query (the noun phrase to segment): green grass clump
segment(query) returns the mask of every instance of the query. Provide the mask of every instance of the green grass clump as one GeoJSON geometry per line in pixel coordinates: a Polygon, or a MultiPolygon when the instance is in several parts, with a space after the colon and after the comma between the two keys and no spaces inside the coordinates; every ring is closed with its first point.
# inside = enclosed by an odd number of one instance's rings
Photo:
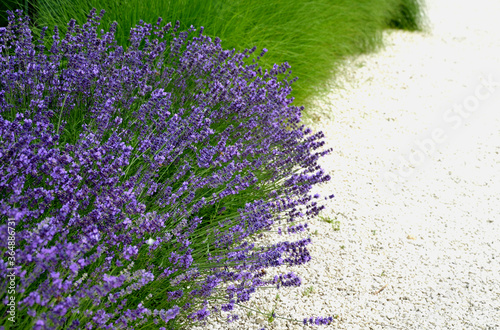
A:
{"type": "MultiPolygon", "coordinates": [[[[80,24],[85,22],[87,14],[93,7],[107,11],[101,26],[105,30],[109,29],[111,22],[119,22],[116,35],[119,45],[127,46],[130,28],[135,26],[139,20],[154,23],[159,16],[166,21],[180,21],[183,31],[191,25],[197,27],[204,26],[206,35],[221,37],[224,49],[234,48],[238,51],[255,46],[270,50],[260,63],[265,67],[271,67],[275,63],[288,62],[292,67],[293,75],[299,77],[292,93],[296,105],[305,105],[307,110],[313,98],[319,97],[327,91],[338,66],[345,57],[374,51],[382,45],[381,30],[388,28],[396,28],[410,30],[418,30],[420,26],[420,5],[419,0],[277,0],[223,0],[217,1],[195,0],[55,0],[17,0],[17,8],[27,8],[37,27],[57,25],[64,33],[67,22],[73,17],[80,24]]],[[[15,7],[16,0],[9,0],[3,5],[9,8],[15,7]]]]}
{"type": "Polygon", "coordinates": [[[421,20],[421,15],[422,5],[419,1],[411,0],[400,0],[391,12],[392,17],[389,21],[389,27],[393,28],[406,30],[411,31],[416,31],[421,30],[422,21],[421,20]]]}
{"type": "Polygon", "coordinates": [[[321,221],[326,222],[333,225],[332,226],[332,227],[334,231],[340,231],[340,221],[336,219],[338,218],[336,217],[333,219],[329,217],[324,216],[320,216],[317,218],[321,221]]]}

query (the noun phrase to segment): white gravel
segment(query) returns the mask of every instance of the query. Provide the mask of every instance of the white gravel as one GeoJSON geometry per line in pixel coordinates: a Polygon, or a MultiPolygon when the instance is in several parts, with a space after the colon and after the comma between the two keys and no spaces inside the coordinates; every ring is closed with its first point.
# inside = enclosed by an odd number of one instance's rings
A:
{"type": "MultiPolygon", "coordinates": [[[[278,316],[300,319],[304,317],[338,315],[338,319],[329,327],[341,329],[500,329],[500,106],[500,24],[495,22],[500,11],[499,0],[427,0],[428,30],[423,33],[392,31],[385,34],[386,48],[379,52],[354,59],[345,65],[344,89],[334,89],[328,98],[317,103],[325,114],[313,125],[313,129],[324,131],[333,153],[320,163],[333,177],[328,184],[316,189],[324,194],[336,193],[323,216],[340,222],[340,230],[334,230],[331,223],[319,221],[310,224],[313,243],[310,249],[313,260],[306,265],[295,269],[304,281],[300,288],[261,291],[246,305],[269,312],[273,309],[278,316]],[[419,141],[427,142],[420,150],[419,141]]],[[[204,329],[303,329],[302,325],[278,319],[270,323],[265,317],[240,311],[241,320],[228,324],[223,314],[211,317],[204,329]]]]}

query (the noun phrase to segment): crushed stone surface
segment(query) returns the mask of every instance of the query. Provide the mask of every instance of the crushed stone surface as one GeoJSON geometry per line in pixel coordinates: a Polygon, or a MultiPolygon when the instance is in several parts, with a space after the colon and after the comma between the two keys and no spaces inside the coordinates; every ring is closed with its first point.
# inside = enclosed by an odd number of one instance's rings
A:
{"type": "MultiPolygon", "coordinates": [[[[269,289],[257,292],[245,306],[286,318],[297,319],[313,316],[338,316],[328,328],[345,329],[500,329],[500,33],[500,23],[496,22],[500,7],[498,0],[428,0],[426,4],[427,27],[424,32],[389,31],[385,33],[386,48],[377,53],[349,59],[340,78],[344,88],[334,88],[328,97],[317,102],[319,115],[309,126],[326,134],[327,147],[334,151],[319,162],[332,177],[331,181],[314,189],[324,196],[334,193],[320,219],[309,222],[309,234],[313,241],[309,248],[313,260],[303,266],[280,269],[284,271],[294,270],[303,280],[299,288],[269,289]]],[[[226,322],[227,313],[212,315],[205,325],[195,329],[304,329],[303,325],[277,317],[270,323],[267,317],[239,309],[240,319],[231,323],[226,322]]]]}

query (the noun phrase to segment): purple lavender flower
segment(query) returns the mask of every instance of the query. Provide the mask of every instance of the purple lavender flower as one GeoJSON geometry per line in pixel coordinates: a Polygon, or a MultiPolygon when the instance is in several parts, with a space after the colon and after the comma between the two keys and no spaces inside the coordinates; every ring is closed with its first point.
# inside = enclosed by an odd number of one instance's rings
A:
{"type": "MultiPolygon", "coordinates": [[[[285,63],[266,70],[244,62],[257,48],[240,53],[223,50],[219,38],[212,39],[200,33],[190,38],[193,30],[178,32],[181,23],[161,25],[161,19],[154,25],[142,22],[131,30],[130,47],[125,50],[114,41],[115,24],[108,32],[97,32],[102,13],[93,10],[82,27],[70,20],[65,37],[54,28],[49,48],[44,49],[46,30],[42,30],[41,40],[33,41],[27,17],[9,12],[9,26],[0,30],[0,161],[0,215],[12,220],[16,232],[19,290],[25,292],[19,308],[30,307],[32,317],[37,317],[35,328],[63,326],[69,313],[80,308],[83,301],[92,301],[93,308],[81,312],[88,328],[130,327],[141,324],[153,314],[143,303],[130,298],[157,285],[168,286],[154,297],[167,300],[169,308],[155,314],[157,322],[171,323],[182,317],[187,322],[204,320],[210,313],[200,302],[217,293],[227,294],[228,302],[220,307],[225,311],[233,310],[235,303],[249,300],[257,288],[265,285],[300,286],[300,278],[292,272],[274,279],[265,279],[262,271],[268,267],[302,264],[310,260],[307,239],[257,247],[247,241],[250,237],[278,228],[293,235],[308,228],[303,222],[316,216],[323,209],[309,194],[312,186],[330,179],[317,164],[317,160],[331,151],[315,151],[324,145],[322,132],[309,136],[311,130],[299,124],[302,108],[291,105],[291,81],[281,77],[290,67],[285,63]],[[221,292],[221,283],[228,283],[228,291],[221,292]],[[254,191],[260,191],[265,198],[254,197],[254,191]],[[235,206],[234,200],[244,200],[243,204],[235,206]]],[[[8,226],[0,223],[1,254],[8,252],[8,226]]],[[[7,265],[0,263],[0,277],[7,277],[7,265]]],[[[71,327],[81,326],[77,320],[71,327]]]]}
{"type": "Polygon", "coordinates": [[[167,322],[172,319],[173,319],[179,314],[180,310],[178,306],[175,306],[175,307],[166,311],[161,311],[160,313],[160,317],[166,322],[167,322]]]}

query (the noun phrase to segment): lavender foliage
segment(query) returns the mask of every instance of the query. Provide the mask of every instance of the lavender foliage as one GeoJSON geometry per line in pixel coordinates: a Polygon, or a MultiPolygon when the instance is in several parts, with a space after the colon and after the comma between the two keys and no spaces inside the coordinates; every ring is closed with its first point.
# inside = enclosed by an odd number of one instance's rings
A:
{"type": "MultiPolygon", "coordinates": [[[[82,27],[70,20],[66,35],[60,36],[56,27],[49,41],[44,29],[40,40],[34,40],[27,17],[9,12],[9,26],[0,29],[0,251],[0,296],[2,317],[8,310],[7,274],[15,272],[17,285],[15,295],[19,328],[123,329],[146,324],[169,328],[203,320],[211,313],[207,302],[217,302],[223,311],[231,311],[238,304],[249,300],[257,288],[264,286],[298,286],[302,282],[294,272],[264,279],[262,270],[270,267],[305,264],[311,258],[307,250],[311,238],[280,242],[269,246],[256,246],[248,239],[266,231],[278,232],[283,239],[307,230],[307,223],[323,209],[318,195],[310,196],[311,187],[331,179],[316,162],[331,150],[318,151],[324,144],[322,132],[314,134],[300,123],[302,109],[292,105],[290,71],[287,62],[264,71],[255,60],[255,47],[242,53],[221,49],[220,40],[203,35],[203,29],[178,32],[179,24],[141,23],[131,30],[130,45],[126,50],[114,40],[115,25],[107,32],[97,30],[103,14],[93,10],[82,27]],[[15,262],[9,263],[9,227],[15,229],[15,262]]],[[[318,318],[314,323],[327,323],[327,318],[318,318]]]]}

